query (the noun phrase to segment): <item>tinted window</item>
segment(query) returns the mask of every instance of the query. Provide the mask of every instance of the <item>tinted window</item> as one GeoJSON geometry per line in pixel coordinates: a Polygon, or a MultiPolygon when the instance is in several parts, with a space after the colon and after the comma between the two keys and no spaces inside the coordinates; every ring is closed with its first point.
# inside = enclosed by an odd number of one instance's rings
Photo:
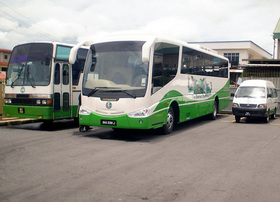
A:
{"type": "Polygon", "coordinates": [[[227,78],[228,76],[228,65],[227,61],[220,58],[197,51],[187,47],[183,47],[182,64],[182,66],[181,73],[186,74],[203,75],[208,76],[223,77],[227,78]]]}
{"type": "Polygon", "coordinates": [[[154,55],[153,72],[153,86],[155,87],[159,87],[158,89],[164,86],[176,76],[178,67],[179,50],[179,46],[174,45],[165,43],[158,43],[156,44],[155,45],[154,55]]]}
{"type": "Polygon", "coordinates": [[[78,52],[76,61],[72,66],[72,84],[74,85],[78,85],[81,73],[83,72],[84,68],[85,61],[87,54],[88,50],[86,49],[79,49],[78,52]]]}
{"type": "Polygon", "coordinates": [[[58,62],[55,67],[54,83],[56,85],[60,84],[60,66],[58,62]]]}
{"type": "Polygon", "coordinates": [[[67,64],[63,64],[63,85],[68,85],[69,83],[69,66],[67,64]]]}
{"type": "Polygon", "coordinates": [[[58,60],[62,60],[67,61],[69,60],[69,56],[71,49],[71,47],[58,45],[57,47],[55,59],[58,60]]]}

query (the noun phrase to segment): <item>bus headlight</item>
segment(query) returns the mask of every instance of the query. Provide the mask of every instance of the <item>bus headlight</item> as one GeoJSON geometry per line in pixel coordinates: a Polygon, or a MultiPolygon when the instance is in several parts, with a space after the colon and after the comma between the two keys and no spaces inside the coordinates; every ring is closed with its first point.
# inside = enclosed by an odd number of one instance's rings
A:
{"type": "Polygon", "coordinates": [[[267,105],[263,104],[259,104],[258,107],[259,108],[267,108],[267,105]]]}
{"type": "Polygon", "coordinates": [[[139,110],[138,111],[129,113],[128,116],[132,118],[143,117],[147,117],[148,115],[149,110],[146,108],[139,110]]]}
{"type": "Polygon", "coordinates": [[[80,106],[79,114],[84,115],[90,115],[91,113],[91,111],[82,106],[80,106]]]}
{"type": "Polygon", "coordinates": [[[12,100],[10,99],[5,99],[5,104],[11,104],[12,102],[12,100]]]}

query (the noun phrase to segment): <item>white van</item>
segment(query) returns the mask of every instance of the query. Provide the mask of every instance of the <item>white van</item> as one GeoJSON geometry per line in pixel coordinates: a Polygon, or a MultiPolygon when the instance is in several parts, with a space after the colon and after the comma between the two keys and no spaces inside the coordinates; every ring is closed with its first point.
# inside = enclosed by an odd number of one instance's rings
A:
{"type": "Polygon", "coordinates": [[[255,117],[263,117],[266,124],[269,120],[269,118],[274,118],[277,110],[278,101],[277,98],[277,91],[274,85],[271,81],[261,80],[247,80],[242,82],[238,88],[234,96],[232,107],[232,111],[235,118],[236,122],[240,122],[240,117],[248,117],[246,118],[255,117]]]}

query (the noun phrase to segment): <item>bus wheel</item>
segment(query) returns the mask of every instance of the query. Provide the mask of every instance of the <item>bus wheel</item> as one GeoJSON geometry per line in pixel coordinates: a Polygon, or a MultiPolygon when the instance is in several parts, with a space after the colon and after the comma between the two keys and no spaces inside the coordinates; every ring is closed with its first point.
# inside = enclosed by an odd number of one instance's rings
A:
{"type": "Polygon", "coordinates": [[[91,128],[88,126],[80,125],[79,127],[79,131],[82,132],[86,132],[91,128]]]}
{"type": "Polygon", "coordinates": [[[213,108],[213,112],[210,114],[210,118],[211,120],[215,120],[217,117],[218,110],[217,101],[215,100],[213,108]]]}
{"type": "Polygon", "coordinates": [[[166,124],[163,126],[163,130],[164,134],[170,134],[172,131],[175,123],[174,120],[175,116],[174,118],[174,111],[172,107],[170,107],[167,115],[167,119],[166,124]]]}

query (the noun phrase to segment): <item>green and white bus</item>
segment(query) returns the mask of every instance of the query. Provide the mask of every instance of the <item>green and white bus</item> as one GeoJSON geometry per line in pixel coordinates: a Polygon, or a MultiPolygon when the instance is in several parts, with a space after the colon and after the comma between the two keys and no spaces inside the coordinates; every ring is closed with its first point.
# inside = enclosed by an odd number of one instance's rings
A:
{"type": "MultiPolygon", "coordinates": [[[[208,115],[214,120],[218,112],[229,105],[229,78],[228,59],[217,54],[213,51],[186,43],[181,41],[157,37],[121,37],[123,38],[106,39],[95,42],[90,45],[89,52],[87,56],[84,73],[81,98],[82,102],[79,113],[80,131],[86,131],[90,126],[109,127],[116,129],[151,129],[162,128],[164,133],[168,134],[171,133],[175,124],[190,120],[201,116],[208,115]]],[[[75,51],[73,50],[70,55],[75,58],[75,51]]]]}
{"type": "Polygon", "coordinates": [[[54,42],[36,42],[32,43],[28,43],[15,46],[12,52],[8,66],[5,93],[4,113],[6,117],[33,118],[48,122],[59,119],[74,118],[78,118],[78,98],[81,92],[82,84],[82,75],[88,48],[81,47],[78,52],[76,62],[72,65],[68,63],[70,50],[74,46],[72,45],[54,42]]]}

